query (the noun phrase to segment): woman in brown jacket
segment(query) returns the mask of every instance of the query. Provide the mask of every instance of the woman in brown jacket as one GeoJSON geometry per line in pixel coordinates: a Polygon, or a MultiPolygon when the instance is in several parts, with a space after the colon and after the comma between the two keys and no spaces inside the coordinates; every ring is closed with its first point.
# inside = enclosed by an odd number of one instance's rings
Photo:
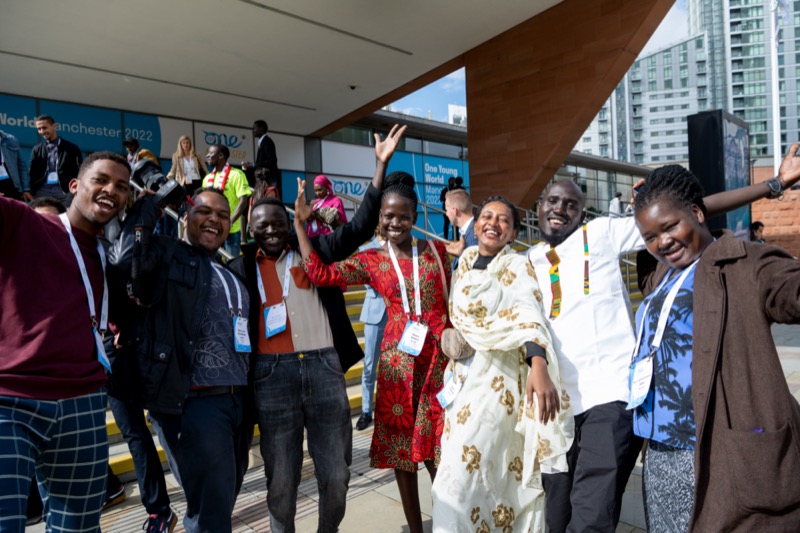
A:
{"type": "MultiPolygon", "coordinates": [[[[800,323],[800,263],[779,248],[752,244],[727,235],[715,240],[705,223],[706,213],[699,181],[689,171],[674,165],[652,171],[635,202],[636,220],[650,254],[661,262],[657,264],[641,252],[638,263],[640,285],[647,296],[637,315],[638,346],[633,355],[631,377],[635,432],[650,440],[644,468],[643,490],[649,531],[800,531],[800,408],[788,388],[769,327],[773,322],[800,323]]],[[[781,167],[781,177],[797,165],[795,144],[781,167]]],[[[787,183],[779,178],[777,184],[782,188],[787,183]]]]}
{"type": "Polygon", "coordinates": [[[184,135],[179,138],[177,149],[172,158],[172,165],[167,177],[176,179],[180,185],[185,188],[187,195],[192,196],[197,188],[201,186],[203,178],[209,172],[201,156],[194,151],[191,139],[188,136],[184,135]]]}

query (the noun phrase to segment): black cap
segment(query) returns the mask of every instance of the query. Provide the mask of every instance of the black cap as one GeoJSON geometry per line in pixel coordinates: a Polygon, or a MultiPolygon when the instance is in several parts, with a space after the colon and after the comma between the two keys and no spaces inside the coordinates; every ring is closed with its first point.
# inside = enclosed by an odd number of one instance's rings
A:
{"type": "Polygon", "coordinates": [[[139,144],[138,139],[131,137],[126,137],[123,142],[123,146],[130,144],[138,146],[139,144]]]}

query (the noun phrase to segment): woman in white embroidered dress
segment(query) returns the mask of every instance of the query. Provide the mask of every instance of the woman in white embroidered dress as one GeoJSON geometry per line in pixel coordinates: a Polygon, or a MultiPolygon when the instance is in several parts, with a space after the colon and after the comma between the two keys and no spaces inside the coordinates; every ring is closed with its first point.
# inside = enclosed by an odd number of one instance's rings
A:
{"type": "Polygon", "coordinates": [[[433,531],[445,533],[501,531],[505,533],[544,530],[544,496],[540,474],[567,470],[566,453],[572,442],[573,420],[568,397],[561,383],[557,361],[543,314],[538,283],[531,265],[508,245],[516,236],[520,223],[515,207],[501,197],[492,197],[483,203],[476,216],[475,231],[480,245],[464,250],[454,277],[450,309],[454,330],[446,330],[442,340],[444,352],[455,360],[447,367],[455,373],[439,397],[446,410],[440,467],[433,486],[433,531]]]}

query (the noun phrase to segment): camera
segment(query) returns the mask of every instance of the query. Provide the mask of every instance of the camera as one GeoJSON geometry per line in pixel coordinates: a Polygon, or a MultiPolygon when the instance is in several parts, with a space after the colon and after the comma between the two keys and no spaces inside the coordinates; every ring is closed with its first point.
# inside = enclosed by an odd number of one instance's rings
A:
{"type": "Polygon", "coordinates": [[[169,206],[177,206],[181,204],[185,195],[184,188],[175,180],[169,180],[163,174],[160,167],[154,162],[148,159],[142,159],[134,165],[131,174],[131,181],[143,188],[155,192],[154,199],[161,208],[169,206]]]}

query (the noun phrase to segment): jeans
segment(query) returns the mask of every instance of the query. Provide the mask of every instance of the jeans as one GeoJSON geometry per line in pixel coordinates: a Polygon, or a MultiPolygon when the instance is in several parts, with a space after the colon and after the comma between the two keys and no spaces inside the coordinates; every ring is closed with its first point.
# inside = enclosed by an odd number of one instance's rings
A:
{"type": "Polygon", "coordinates": [[[344,516],[350,474],[349,467],[352,457],[352,432],[349,403],[346,393],[344,376],[335,348],[285,354],[260,354],[255,357],[254,386],[256,415],[261,434],[260,447],[264,462],[268,493],[267,498],[271,529],[274,533],[295,532],[294,518],[296,513],[297,491],[301,479],[304,427],[308,432],[308,450],[314,464],[319,493],[319,510],[318,533],[335,532],[344,516]]]}
{"type": "Polygon", "coordinates": [[[642,439],[633,433],[632,411],[626,410],[624,402],[613,402],[593,407],[575,417],[575,435],[573,443],[567,454],[569,472],[541,475],[546,497],[546,522],[550,533],[594,531],[614,533],[618,524],[624,490],[642,445],[642,439]]]}
{"type": "Polygon", "coordinates": [[[364,367],[362,379],[362,413],[372,414],[374,405],[373,398],[375,389],[376,375],[381,352],[381,342],[383,338],[383,334],[389,313],[384,312],[383,317],[378,324],[364,324],[364,336],[365,340],[364,357],[364,367]]]}
{"type": "Polygon", "coordinates": [[[234,258],[239,257],[241,250],[241,230],[234,233],[230,233],[225,242],[224,247],[234,258]]]}
{"type": "Polygon", "coordinates": [[[187,533],[228,533],[232,531],[231,516],[248,464],[251,431],[243,425],[243,393],[187,398],[182,416],[150,412],[151,420],[158,433],[160,441],[178,469],[187,504],[186,513],[183,524],[187,533]]]}
{"type": "Polygon", "coordinates": [[[109,396],[109,403],[111,410],[131,453],[143,504],[148,514],[164,515],[170,512],[169,506],[170,502],[160,459],[145,419],[142,406],[134,400],[122,400],[109,396]]]}
{"type": "Polygon", "coordinates": [[[105,388],[93,393],[63,400],[49,401],[0,396],[0,531],[21,532],[25,529],[27,501],[32,477],[35,473],[43,503],[47,532],[66,532],[100,533],[99,519],[106,495],[108,449],[105,423],[106,395],[105,388]]]}

